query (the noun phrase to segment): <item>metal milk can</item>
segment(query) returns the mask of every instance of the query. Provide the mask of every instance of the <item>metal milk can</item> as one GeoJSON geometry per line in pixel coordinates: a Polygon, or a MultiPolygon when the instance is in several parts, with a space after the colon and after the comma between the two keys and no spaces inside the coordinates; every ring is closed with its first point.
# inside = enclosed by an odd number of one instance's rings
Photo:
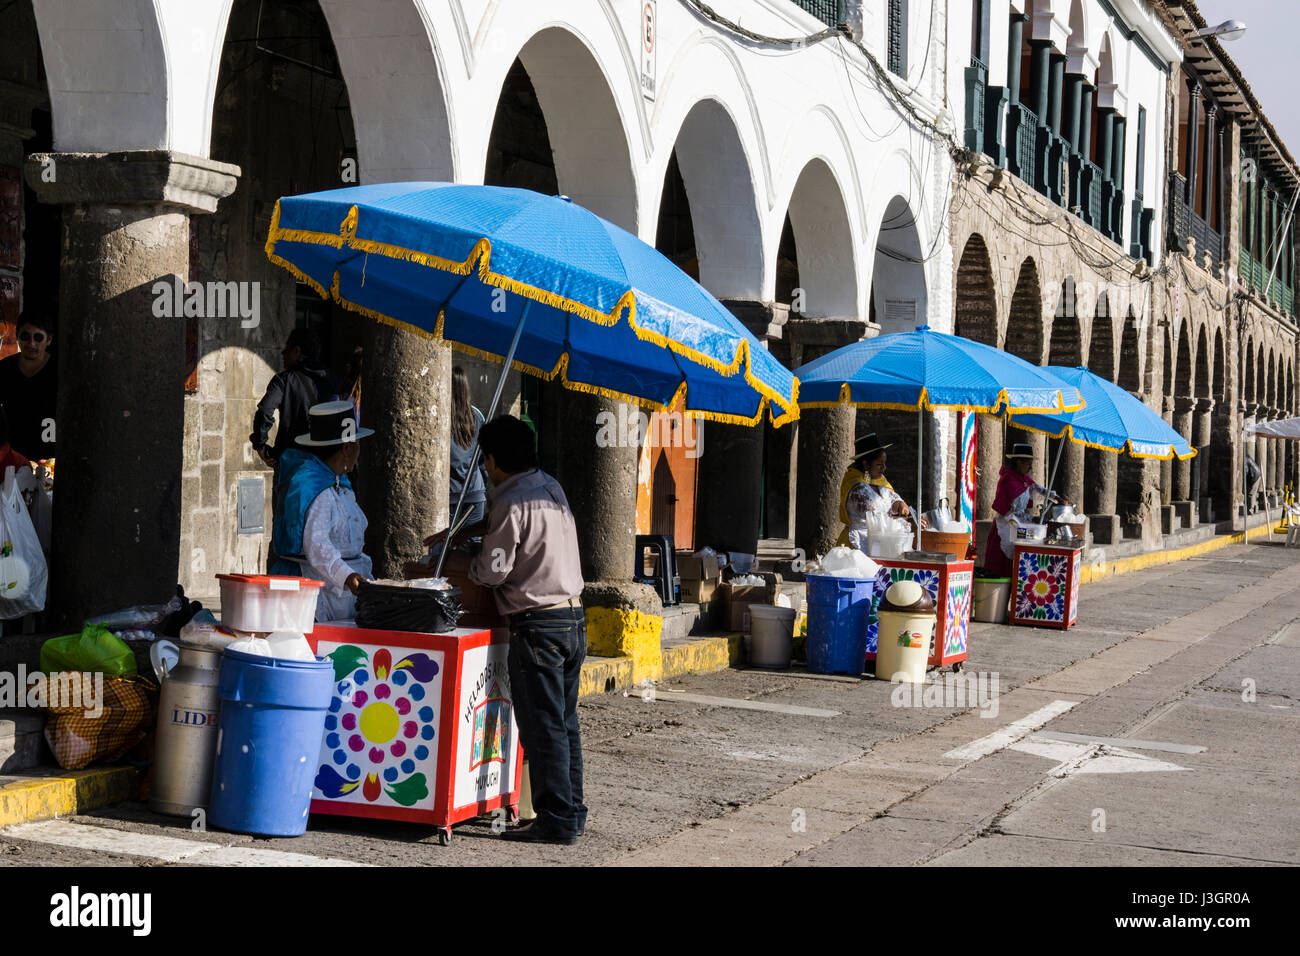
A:
{"type": "Polygon", "coordinates": [[[220,648],[180,643],[178,662],[163,676],[159,707],[150,806],[156,812],[190,817],[194,808],[207,808],[218,735],[220,702],[217,682],[223,655],[220,648]]]}

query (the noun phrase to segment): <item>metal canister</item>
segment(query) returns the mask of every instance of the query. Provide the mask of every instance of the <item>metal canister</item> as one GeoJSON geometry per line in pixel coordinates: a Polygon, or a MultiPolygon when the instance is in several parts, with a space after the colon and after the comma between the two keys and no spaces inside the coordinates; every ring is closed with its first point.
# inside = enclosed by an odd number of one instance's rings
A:
{"type": "Polygon", "coordinates": [[[190,817],[195,808],[207,808],[218,735],[220,702],[218,684],[222,655],[221,648],[180,643],[178,661],[162,681],[150,807],[156,812],[190,817]]]}

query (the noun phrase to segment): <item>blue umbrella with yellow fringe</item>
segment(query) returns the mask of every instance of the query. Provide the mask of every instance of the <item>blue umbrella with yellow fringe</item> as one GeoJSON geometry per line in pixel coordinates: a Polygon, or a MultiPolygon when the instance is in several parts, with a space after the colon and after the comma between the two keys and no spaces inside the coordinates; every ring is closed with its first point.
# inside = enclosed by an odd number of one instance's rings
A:
{"type": "MultiPolygon", "coordinates": [[[[800,383],[799,406],[805,408],[847,407],[918,411],[918,443],[923,441],[921,411],[941,409],[969,411],[1004,416],[1022,413],[1062,413],[1081,409],[1085,404],[1078,388],[1049,371],[999,349],[922,325],[911,332],[886,334],[844,346],[795,370],[800,383]]],[[[921,511],[922,459],[918,448],[918,515],[921,511]]]]}
{"type": "MultiPolygon", "coordinates": [[[[418,332],[467,353],[494,360],[565,387],[666,412],[679,402],[684,414],[715,421],[754,425],[767,415],[776,427],[798,418],[798,382],[721,303],[654,248],[568,199],[516,188],[419,182],[376,184],[281,198],[276,205],[266,245],[268,258],[340,305],[380,321],[418,332]]],[[[504,370],[488,415],[494,415],[504,382],[504,370]]]]}

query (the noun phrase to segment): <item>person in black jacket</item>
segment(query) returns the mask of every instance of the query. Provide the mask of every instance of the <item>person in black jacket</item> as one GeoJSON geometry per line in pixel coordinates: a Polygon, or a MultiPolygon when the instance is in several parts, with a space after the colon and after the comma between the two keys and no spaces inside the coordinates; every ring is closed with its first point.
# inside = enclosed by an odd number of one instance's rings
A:
{"type": "Polygon", "coordinates": [[[295,436],[308,431],[308,411],[313,405],[338,399],[338,378],[323,365],[319,338],[307,328],[293,328],[281,353],[285,368],[273,377],[256,409],[253,431],[249,438],[254,449],[266,464],[274,468],[284,450],[293,447],[295,436]],[[267,442],[276,412],[279,417],[279,426],[273,445],[267,442]]]}

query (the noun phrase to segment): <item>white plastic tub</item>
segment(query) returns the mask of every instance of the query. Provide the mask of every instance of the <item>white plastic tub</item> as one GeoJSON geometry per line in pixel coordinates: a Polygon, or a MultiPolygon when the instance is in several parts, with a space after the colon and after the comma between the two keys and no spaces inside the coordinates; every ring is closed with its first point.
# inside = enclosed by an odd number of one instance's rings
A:
{"type": "Polygon", "coordinates": [[[898,559],[904,551],[910,550],[914,541],[914,534],[910,530],[905,532],[887,532],[870,534],[868,541],[868,554],[870,558],[898,559]]]}
{"type": "Polygon", "coordinates": [[[217,574],[221,589],[222,623],[225,627],[244,632],[266,632],[285,631],[303,634],[312,633],[317,599],[322,583],[305,578],[238,574],[217,574]]]}
{"type": "Polygon", "coordinates": [[[796,612],[793,608],[756,604],[752,604],[749,609],[751,618],[751,637],[749,655],[749,662],[752,667],[775,669],[785,669],[790,666],[793,646],[793,634],[796,612]]]}

